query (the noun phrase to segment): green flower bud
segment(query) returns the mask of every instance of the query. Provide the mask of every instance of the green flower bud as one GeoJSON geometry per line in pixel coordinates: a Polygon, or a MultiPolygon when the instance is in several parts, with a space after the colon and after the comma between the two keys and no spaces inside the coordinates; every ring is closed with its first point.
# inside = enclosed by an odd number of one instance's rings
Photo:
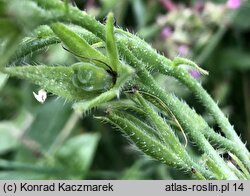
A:
{"type": "Polygon", "coordinates": [[[104,69],[96,66],[90,63],[85,63],[82,62],[71,65],[74,72],[72,80],[74,86],[82,89],[85,91],[105,91],[109,89],[113,86],[113,79],[111,75],[104,69]]]}

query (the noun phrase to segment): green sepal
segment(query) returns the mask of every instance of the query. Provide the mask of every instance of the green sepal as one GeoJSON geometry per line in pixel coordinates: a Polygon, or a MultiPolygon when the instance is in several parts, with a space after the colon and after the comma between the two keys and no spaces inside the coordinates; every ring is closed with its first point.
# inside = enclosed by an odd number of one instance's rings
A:
{"type": "Polygon", "coordinates": [[[210,170],[216,178],[216,179],[220,180],[225,179],[225,177],[223,173],[221,171],[219,167],[210,157],[205,154],[202,157],[203,161],[204,160],[206,167],[207,165],[208,170],[210,170]]]}
{"type": "MultiPolygon", "coordinates": [[[[165,143],[164,142],[161,136],[158,131],[153,127],[152,127],[148,124],[145,123],[145,119],[144,122],[138,118],[126,112],[122,112],[115,109],[114,111],[112,108],[112,113],[116,114],[125,119],[126,119],[136,125],[139,129],[143,131],[151,137],[157,140],[161,143],[169,148],[169,146],[165,143]]],[[[112,105],[111,107],[113,108],[112,105]]],[[[125,105],[124,107],[126,107],[125,105]]]]}
{"type": "Polygon", "coordinates": [[[73,105],[73,109],[78,113],[80,114],[84,113],[93,108],[99,106],[99,105],[108,101],[109,101],[115,97],[119,94],[119,91],[115,88],[113,88],[109,90],[105,92],[104,92],[98,96],[88,101],[84,101],[78,102],[73,105]]]}
{"type": "Polygon", "coordinates": [[[61,23],[55,23],[51,25],[50,26],[53,31],[61,40],[72,53],[79,57],[86,58],[90,60],[95,60],[95,64],[106,69],[108,69],[109,63],[108,59],[101,53],[90,45],[89,45],[87,41],[75,32],[65,25],[61,23]]]}
{"type": "Polygon", "coordinates": [[[238,157],[232,153],[229,152],[229,154],[235,162],[236,162],[240,169],[242,171],[246,178],[247,179],[249,180],[250,178],[250,174],[246,167],[244,165],[238,157]]]}
{"type": "Polygon", "coordinates": [[[185,165],[182,161],[182,160],[178,158],[172,150],[163,145],[158,141],[150,136],[138,127],[134,123],[123,117],[121,117],[117,115],[110,112],[108,116],[109,117],[96,117],[99,119],[109,122],[117,127],[123,131],[136,145],[136,146],[146,154],[170,166],[177,168],[182,168],[183,170],[183,165],[185,165]]]}
{"type": "Polygon", "coordinates": [[[110,63],[112,67],[115,71],[119,71],[116,69],[120,68],[118,67],[119,59],[117,49],[116,42],[114,34],[114,18],[113,13],[109,13],[107,17],[106,30],[106,47],[110,63]]]}

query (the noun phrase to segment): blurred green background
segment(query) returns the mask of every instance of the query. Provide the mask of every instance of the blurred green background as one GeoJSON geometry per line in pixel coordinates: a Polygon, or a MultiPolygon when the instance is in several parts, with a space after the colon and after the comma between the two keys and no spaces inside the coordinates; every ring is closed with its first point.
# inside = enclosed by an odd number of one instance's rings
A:
{"type": "MultiPolygon", "coordinates": [[[[168,167],[142,154],[116,129],[93,118],[93,115],[103,114],[101,110],[97,109],[91,112],[87,117],[81,118],[75,114],[71,108],[72,102],[49,94],[45,104],[38,103],[33,96],[32,92],[37,92],[40,88],[26,81],[8,77],[0,73],[0,179],[189,179],[190,177],[168,167]]],[[[250,38],[250,1],[240,1],[241,5],[230,5],[228,1],[203,1],[137,0],[76,0],[71,3],[102,21],[109,11],[113,11],[116,19],[116,25],[136,34],[144,39],[160,52],[170,58],[180,55],[191,59],[210,72],[209,76],[202,76],[198,73],[190,71],[193,76],[202,83],[204,87],[218,103],[220,107],[230,120],[249,149],[250,145],[250,38]]],[[[53,46],[44,51],[36,52],[24,59],[22,63],[44,63],[54,65],[67,65],[73,63],[77,60],[60,46],[53,46]]],[[[174,79],[158,75],[160,85],[168,91],[174,93],[185,100],[200,113],[215,130],[219,130],[218,126],[190,92],[174,79]]]]}

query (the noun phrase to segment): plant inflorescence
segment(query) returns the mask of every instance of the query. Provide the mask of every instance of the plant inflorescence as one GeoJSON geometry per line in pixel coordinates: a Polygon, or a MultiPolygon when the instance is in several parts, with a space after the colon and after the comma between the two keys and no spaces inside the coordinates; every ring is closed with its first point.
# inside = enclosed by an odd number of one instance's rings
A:
{"type": "Polygon", "coordinates": [[[114,15],[110,12],[104,25],[82,11],[58,0],[32,0],[14,1],[1,0],[0,8],[6,10],[0,22],[1,26],[10,29],[5,31],[1,27],[0,34],[6,38],[4,45],[6,54],[0,65],[3,73],[28,80],[38,85],[46,91],[73,101],[73,108],[77,113],[84,114],[93,108],[103,106],[106,115],[96,117],[96,118],[110,123],[122,131],[141,151],[163,163],[189,173],[198,179],[250,179],[250,155],[244,144],[237,135],[233,127],[215,102],[198,81],[189,74],[181,65],[186,65],[192,67],[204,75],[208,75],[207,71],[202,69],[192,61],[185,58],[177,57],[171,60],[156,52],[151,46],[135,35],[114,26],[114,15]],[[207,122],[193,109],[187,103],[176,96],[167,92],[160,86],[155,78],[156,73],[174,77],[190,90],[213,117],[220,128],[222,135],[209,126],[207,122]],[[72,65],[65,66],[35,65],[21,65],[20,60],[36,51],[49,47],[54,44],[58,44],[77,58],[78,62],[72,65]],[[193,158],[188,147],[193,144],[199,151],[200,157],[193,158]],[[226,160],[220,155],[221,151],[229,154],[234,164],[229,164],[231,160],[226,160]],[[15,7],[19,7],[14,13],[14,17],[9,17],[8,13],[15,7]],[[30,18],[37,19],[30,22],[30,18]],[[14,23],[13,18],[19,22],[14,23]]]}

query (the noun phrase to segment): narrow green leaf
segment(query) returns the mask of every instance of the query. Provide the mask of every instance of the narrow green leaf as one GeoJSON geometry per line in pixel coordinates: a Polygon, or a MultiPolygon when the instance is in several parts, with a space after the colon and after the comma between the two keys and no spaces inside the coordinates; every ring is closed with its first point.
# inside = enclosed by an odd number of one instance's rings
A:
{"type": "Polygon", "coordinates": [[[20,138],[23,134],[28,128],[31,124],[33,120],[33,116],[31,114],[24,110],[21,110],[17,117],[15,119],[7,121],[0,121],[0,136],[1,134],[0,141],[0,154],[3,154],[9,151],[11,151],[15,149],[19,146],[20,142],[20,138]]]}
{"type": "Polygon", "coordinates": [[[146,20],[145,7],[144,7],[145,5],[142,0],[135,0],[131,2],[132,4],[134,13],[136,17],[137,27],[139,29],[141,29],[144,25],[145,27],[146,20]]]}
{"type": "Polygon", "coordinates": [[[71,171],[72,178],[77,179],[82,179],[88,170],[92,163],[98,143],[100,138],[100,134],[94,133],[96,134],[84,134],[74,137],[70,139],[60,148],[56,154],[56,158],[69,171],[71,171]]]}
{"type": "Polygon", "coordinates": [[[73,69],[70,67],[61,66],[53,67],[42,65],[40,66],[30,66],[14,67],[10,67],[5,69],[4,72],[11,75],[11,76],[15,76],[20,78],[27,79],[36,84],[40,86],[47,91],[59,96],[72,100],[82,100],[91,98],[97,95],[96,94],[95,92],[86,92],[79,88],[75,87],[72,81],[72,80],[74,73],[73,69]]]}
{"type": "Polygon", "coordinates": [[[4,86],[8,78],[8,75],[4,74],[0,72],[0,92],[1,90],[4,86]]]}
{"type": "MultiPolygon", "coordinates": [[[[1,57],[0,66],[0,70],[6,65],[16,49],[21,38],[21,34],[17,28],[13,27],[14,28],[7,28],[7,30],[5,32],[1,30],[0,29],[0,34],[3,34],[1,35],[0,36],[0,59],[1,57]]],[[[5,29],[4,26],[3,29],[5,29]]],[[[1,26],[1,22],[0,24],[1,26]]]]}
{"type": "Polygon", "coordinates": [[[21,0],[23,1],[17,0],[12,0],[5,3],[7,4],[6,9],[6,14],[12,16],[10,17],[14,18],[16,24],[21,28],[25,28],[26,31],[34,29],[37,26],[44,23],[44,22],[48,22],[58,16],[55,12],[53,13],[46,10],[38,6],[36,2],[28,0],[21,0]]]}
{"type": "Polygon", "coordinates": [[[59,168],[46,167],[41,165],[36,165],[28,163],[14,161],[10,161],[2,159],[0,159],[0,168],[5,169],[11,169],[23,171],[27,171],[27,170],[35,172],[48,173],[56,172],[60,171],[59,168]]]}
{"type": "MultiPolygon", "coordinates": [[[[61,99],[51,98],[46,101],[44,105],[40,105],[34,112],[35,117],[34,121],[27,131],[25,137],[37,144],[37,148],[36,151],[43,152],[47,155],[50,148],[53,144],[58,135],[60,134],[67,122],[70,116],[72,111],[71,107],[71,103],[65,103],[65,100],[61,99]]],[[[18,150],[18,155],[21,160],[27,160],[27,147],[23,146],[18,150]]],[[[31,161],[36,161],[36,156],[35,158],[31,161]]]]}
{"type": "Polygon", "coordinates": [[[64,0],[65,6],[65,11],[67,15],[69,11],[69,0],[64,0]]]}
{"type": "Polygon", "coordinates": [[[45,178],[47,176],[43,173],[38,173],[30,171],[18,171],[15,170],[11,171],[1,171],[0,174],[0,179],[3,180],[40,180],[45,178]]]}

